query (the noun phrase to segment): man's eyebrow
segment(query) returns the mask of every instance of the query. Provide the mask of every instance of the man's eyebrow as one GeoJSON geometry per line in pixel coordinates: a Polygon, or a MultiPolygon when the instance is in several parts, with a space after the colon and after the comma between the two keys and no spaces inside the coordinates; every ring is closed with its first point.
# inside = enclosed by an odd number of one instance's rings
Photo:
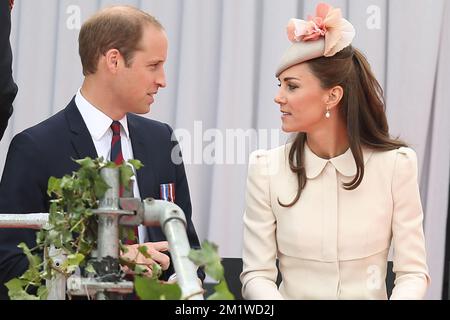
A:
{"type": "Polygon", "coordinates": [[[153,59],[155,60],[150,60],[146,63],[149,64],[156,64],[164,62],[164,60],[160,59],[153,59]]]}

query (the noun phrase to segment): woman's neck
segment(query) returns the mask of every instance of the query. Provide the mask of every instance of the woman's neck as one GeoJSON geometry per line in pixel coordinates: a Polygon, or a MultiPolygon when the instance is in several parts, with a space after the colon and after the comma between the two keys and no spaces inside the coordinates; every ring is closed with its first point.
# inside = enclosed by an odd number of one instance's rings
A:
{"type": "Polygon", "coordinates": [[[345,153],[349,149],[349,144],[346,125],[344,121],[337,119],[328,119],[332,121],[327,121],[326,126],[316,130],[307,133],[307,142],[310,149],[318,156],[325,159],[330,159],[336,157],[345,153]]]}

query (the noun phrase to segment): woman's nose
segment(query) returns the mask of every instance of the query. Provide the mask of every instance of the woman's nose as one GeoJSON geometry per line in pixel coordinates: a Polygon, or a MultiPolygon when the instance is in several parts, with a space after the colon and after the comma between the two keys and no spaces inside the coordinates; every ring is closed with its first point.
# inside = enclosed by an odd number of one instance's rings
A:
{"type": "Polygon", "coordinates": [[[285,98],[281,93],[282,92],[279,92],[274,99],[274,102],[277,104],[282,105],[286,103],[286,99],[285,98]]]}

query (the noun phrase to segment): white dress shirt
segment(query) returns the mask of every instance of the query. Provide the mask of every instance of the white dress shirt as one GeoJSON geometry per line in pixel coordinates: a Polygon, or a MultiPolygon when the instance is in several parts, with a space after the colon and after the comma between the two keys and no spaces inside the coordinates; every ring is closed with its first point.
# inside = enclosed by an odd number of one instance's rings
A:
{"type": "MultiPolygon", "coordinates": [[[[112,119],[95,107],[88,101],[84,97],[79,89],[75,98],[75,102],[78,108],[92,138],[98,157],[102,157],[108,161],[110,160],[111,144],[113,133],[110,127],[113,121],[112,119]]],[[[121,125],[120,136],[121,134],[121,145],[124,162],[134,158],[131,141],[128,129],[127,118],[126,116],[119,121],[121,125]]],[[[143,243],[147,241],[147,235],[146,228],[141,225],[138,227],[139,235],[139,242],[143,243]]],[[[134,175],[133,192],[135,197],[140,199],[140,194],[137,180],[134,175]]]]}
{"type": "Polygon", "coordinates": [[[295,198],[298,188],[297,177],[290,168],[288,156],[292,143],[269,151],[261,150],[251,154],[247,184],[246,211],[244,217],[244,231],[243,270],[241,277],[244,299],[387,299],[385,280],[388,253],[392,242],[394,250],[393,263],[396,276],[391,299],[423,299],[430,280],[427,267],[423,225],[423,215],[417,180],[417,159],[414,150],[404,147],[390,151],[375,151],[363,148],[365,171],[361,184],[355,190],[345,190],[341,184],[352,181],[356,173],[356,165],[350,149],[342,155],[328,160],[318,157],[305,144],[305,167],[307,182],[297,203],[291,207],[283,207],[278,203],[288,204],[295,198]],[[277,270],[275,262],[278,257],[283,280],[279,288],[276,284],[277,270]]]}

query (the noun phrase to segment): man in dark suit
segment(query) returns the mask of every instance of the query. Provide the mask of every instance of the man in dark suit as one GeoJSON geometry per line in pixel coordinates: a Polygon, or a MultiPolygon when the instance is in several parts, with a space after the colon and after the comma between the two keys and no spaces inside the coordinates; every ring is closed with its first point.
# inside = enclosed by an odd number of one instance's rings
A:
{"type": "MultiPolygon", "coordinates": [[[[70,159],[101,156],[113,160],[112,139],[120,134],[121,154],[125,160],[131,158],[138,159],[145,165],[137,173],[137,184],[133,190],[142,198],[160,198],[160,185],[170,183],[175,184],[175,203],[183,209],[188,222],[188,237],[192,248],[199,248],[200,244],[191,219],[191,205],[188,185],[183,164],[172,160],[172,152],[178,143],[172,140],[172,130],[168,125],[135,115],[147,113],[159,88],[165,87],[165,75],[163,66],[167,56],[167,38],[163,28],[155,18],[137,9],[129,7],[113,7],[101,11],[86,22],[80,31],[79,48],[85,79],[81,88],[65,109],[41,123],[15,136],[10,146],[2,179],[0,183],[0,212],[15,213],[48,212],[49,200],[46,192],[49,176],[61,177],[77,169],[77,164],[70,159]]],[[[25,241],[30,248],[35,247],[35,231],[21,229],[0,229],[0,298],[7,299],[7,292],[3,284],[14,277],[20,276],[28,267],[28,262],[16,244],[25,241]]],[[[154,261],[161,264],[164,270],[168,268],[169,262],[168,256],[160,252],[167,250],[167,242],[160,228],[141,228],[139,234],[140,242],[148,247],[152,260],[141,256],[141,262],[151,266],[154,261]]],[[[129,255],[137,254],[137,245],[129,245],[129,255]]],[[[165,278],[174,272],[169,268],[165,278]]],[[[199,277],[204,279],[204,274],[199,270],[199,277]]]]}
{"type": "Polygon", "coordinates": [[[0,0],[0,140],[1,140],[8,123],[8,121],[13,111],[12,103],[17,93],[17,87],[12,78],[12,56],[9,37],[10,37],[11,23],[11,19],[10,12],[12,8],[12,4],[11,0],[0,0]]]}

